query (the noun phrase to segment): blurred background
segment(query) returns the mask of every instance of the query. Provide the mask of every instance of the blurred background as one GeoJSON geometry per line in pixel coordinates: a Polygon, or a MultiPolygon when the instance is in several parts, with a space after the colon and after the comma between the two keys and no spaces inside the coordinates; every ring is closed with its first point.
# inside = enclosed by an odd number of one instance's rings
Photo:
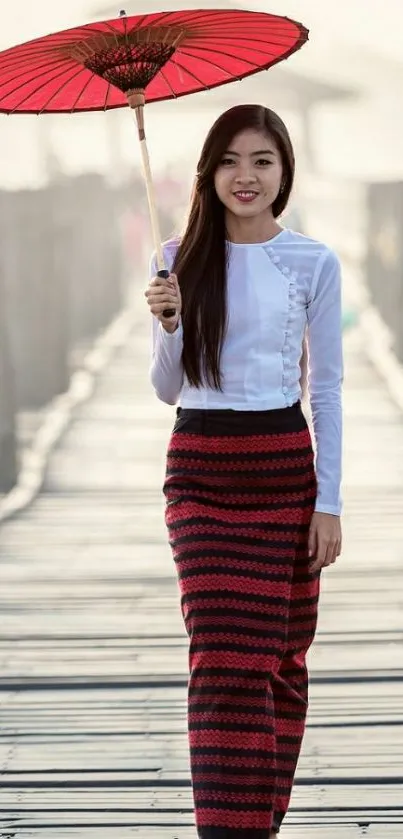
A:
{"type": "MultiPolygon", "coordinates": [[[[403,208],[403,104],[402,3],[394,0],[365,4],[360,0],[339,0],[332,11],[320,0],[256,0],[241,7],[277,13],[301,20],[310,30],[310,42],[298,53],[268,72],[211,92],[151,106],[147,109],[148,139],[159,204],[163,238],[180,230],[184,220],[195,165],[205,133],[220,111],[238,102],[257,101],[276,109],[290,127],[297,153],[297,183],[284,224],[327,242],[340,253],[348,282],[344,283],[345,327],[356,318],[357,282],[363,283],[389,335],[396,358],[403,362],[403,259],[400,232],[403,208]]],[[[133,290],[145,285],[151,245],[136,131],[128,108],[102,114],[63,116],[0,116],[0,494],[14,487],[22,455],[36,434],[51,399],[68,389],[70,378],[97,337],[132,301],[133,290]]],[[[2,11],[0,49],[64,28],[118,15],[119,7],[85,0],[72,0],[62,6],[43,0],[38,4],[21,0],[16,11],[11,5],[2,11]]],[[[182,0],[161,2],[131,0],[126,5],[127,14],[193,6],[182,0]]],[[[237,7],[236,2],[199,2],[197,6],[237,7]]]]}

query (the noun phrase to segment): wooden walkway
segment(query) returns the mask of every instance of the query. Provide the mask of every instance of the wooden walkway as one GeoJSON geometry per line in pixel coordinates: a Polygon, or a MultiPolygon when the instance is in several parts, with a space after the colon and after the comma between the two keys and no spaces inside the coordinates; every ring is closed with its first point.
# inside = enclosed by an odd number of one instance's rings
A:
{"type": "MultiPolygon", "coordinates": [[[[166,444],[173,411],[155,400],[147,381],[149,324],[148,319],[102,376],[95,397],[80,410],[61,447],[53,455],[44,491],[31,509],[2,527],[0,535],[0,836],[4,839],[127,839],[195,839],[186,740],[187,643],[179,608],[177,583],[165,535],[161,492],[166,444]]],[[[363,355],[357,332],[346,338],[346,427],[344,553],[337,566],[324,574],[320,627],[311,658],[311,712],[291,808],[283,839],[403,839],[403,610],[402,577],[403,500],[403,420],[363,355]]]]}

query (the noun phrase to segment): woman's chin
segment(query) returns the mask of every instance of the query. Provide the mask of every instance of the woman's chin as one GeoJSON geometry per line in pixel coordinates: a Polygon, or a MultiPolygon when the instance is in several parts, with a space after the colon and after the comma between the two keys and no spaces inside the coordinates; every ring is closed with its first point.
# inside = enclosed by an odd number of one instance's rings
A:
{"type": "Polygon", "coordinates": [[[254,201],[246,203],[242,203],[237,201],[236,203],[231,202],[231,204],[227,205],[227,209],[234,215],[239,218],[249,218],[257,216],[262,213],[267,211],[267,208],[263,208],[259,203],[254,201]]]}

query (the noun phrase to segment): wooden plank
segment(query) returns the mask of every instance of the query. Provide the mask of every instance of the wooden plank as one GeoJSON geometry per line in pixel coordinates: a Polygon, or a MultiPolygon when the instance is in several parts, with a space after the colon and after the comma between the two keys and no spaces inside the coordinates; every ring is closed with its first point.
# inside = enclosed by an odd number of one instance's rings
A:
{"type": "MultiPolygon", "coordinates": [[[[366,831],[355,824],[327,826],[316,824],[311,825],[302,833],[300,824],[286,826],[282,831],[282,835],[287,839],[339,839],[362,839],[363,836],[367,836],[371,839],[377,839],[379,828],[376,824],[374,833],[370,828],[366,831]]],[[[43,834],[47,839],[81,839],[84,835],[90,839],[111,839],[111,830],[115,825],[111,824],[105,828],[85,825],[85,831],[80,828],[70,828],[62,826],[53,827],[49,826],[43,834]]],[[[119,839],[130,839],[134,836],[140,839],[155,839],[155,827],[142,826],[138,827],[119,825],[119,839]]],[[[164,828],[159,826],[159,836],[164,836],[164,839],[195,839],[195,828],[175,825],[164,828]]],[[[382,836],[386,839],[401,839],[401,827],[396,831],[394,825],[385,825],[382,829],[382,836]]],[[[34,835],[31,828],[26,829],[18,824],[18,839],[30,839],[34,835]]],[[[11,828],[0,829],[0,838],[5,839],[13,839],[16,835],[11,824],[11,828]]]]}

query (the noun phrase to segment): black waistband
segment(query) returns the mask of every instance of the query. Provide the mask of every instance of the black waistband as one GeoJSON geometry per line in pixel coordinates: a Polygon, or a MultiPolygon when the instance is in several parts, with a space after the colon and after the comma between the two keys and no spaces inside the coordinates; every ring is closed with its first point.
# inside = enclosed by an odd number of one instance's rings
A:
{"type": "Polygon", "coordinates": [[[177,408],[174,430],[188,433],[215,434],[253,434],[294,432],[304,430],[307,426],[306,420],[303,414],[300,399],[290,407],[268,410],[244,411],[229,409],[201,409],[177,408]]]}

